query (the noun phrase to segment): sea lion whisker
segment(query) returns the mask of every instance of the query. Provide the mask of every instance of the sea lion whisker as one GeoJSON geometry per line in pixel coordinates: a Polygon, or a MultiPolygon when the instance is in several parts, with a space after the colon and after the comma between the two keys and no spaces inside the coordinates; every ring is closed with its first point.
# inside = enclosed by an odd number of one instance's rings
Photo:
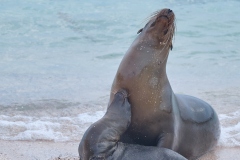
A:
{"type": "MultiPolygon", "coordinates": [[[[166,60],[169,54],[169,52],[168,52],[164,59],[161,61],[164,62],[166,60]]],[[[167,45],[165,45],[163,49],[162,49],[160,53],[164,50],[167,45]]]]}
{"type": "MultiPolygon", "coordinates": [[[[174,26],[173,22],[172,24],[169,24],[165,30],[168,30],[168,33],[172,33],[169,31],[174,31],[172,30],[171,30],[174,26]]],[[[170,23],[170,22],[169,21],[169,23],[170,23]]]]}
{"type": "Polygon", "coordinates": [[[173,38],[175,41],[175,32],[177,31],[177,27],[175,22],[176,22],[175,18],[176,19],[175,17],[173,25],[174,29],[173,27],[174,31],[173,34],[173,38]]]}
{"type": "MultiPolygon", "coordinates": [[[[166,43],[163,43],[164,46],[160,52],[161,53],[165,48],[166,50],[167,45],[166,45],[169,40],[171,40],[171,36],[168,36],[165,42],[166,43]]],[[[164,62],[167,58],[169,54],[169,51],[165,57],[162,62],[164,62]]],[[[161,45],[161,42],[160,43],[161,45]]]]}
{"type": "Polygon", "coordinates": [[[169,30],[167,36],[171,37],[172,39],[174,32],[175,34],[174,30],[174,26],[172,24],[169,28],[169,30]]]}
{"type": "MultiPolygon", "coordinates": [[[[167,45],[166,46],[166,42],[164,46],[163,47],[161,51],[160,49],[160,53],[165,49],[167,45]]],[[[167,56],[163,59],[164,62],[167,56]]]]}
{"type": "Polygon", "coordinates": [[[166,40],[162,42],[160,42],[160,45],[165,45],[169,40],[170,39],[172,38],[173,26],[171,26],[167,29],[169,30],[167,34],[166,34],[159,38],[161,39],[162,38],[166,40]]]}
{"type": "Polygon", "coordinates": [[[156,11],[151,14],[150,15],[150,16],[145,19],[149,21],[151,20],[155,18],[156,18],[156,16],[162,11],[160,10],[158,11],[156,11]]]}
{"type": "MultiPolygon", "coordinates": [[[[166,40],[162,42],[160,42],[160,45],[164,45],[160,52],[161,53],[168,45],[166,44],[170,43],[170,41],[172,41],[174,37],[175,38],[174,34],[175,36],[175,20],[174,18],[172,24],[167,27],[168,31],[169,30],[167,34],[159,38],[161,39],[162,38],[166,40]]],[[[164,58],[162,62],[164,62],[167,58],[169,54],[169,51],[166,56],[164,58]]],[[[172,42],[171,43],[171,45],[169,45],[172,50],[172,42]]]]}
{"type": "Polygon", "coordinates": [[[170,29],[170,36],[173,36],[175,33],[174,26],[172,25],[170,29]]]}

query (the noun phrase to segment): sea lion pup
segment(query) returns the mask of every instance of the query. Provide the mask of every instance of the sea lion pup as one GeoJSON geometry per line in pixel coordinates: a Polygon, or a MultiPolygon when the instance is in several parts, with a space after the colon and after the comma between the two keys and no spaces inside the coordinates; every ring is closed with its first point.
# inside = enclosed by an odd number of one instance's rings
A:
{"type": "Polygon", "coordinates": [[[122,89],[115,94],[112,102],[109,106],[105,115],[98,121],[91,125],[85,133],[80,143],[79,148],[79,152],[80,160],[113,160],[145,160],[149,159],[154,160],[186,160],[184,157],[173,151],[169,149],[162,148],[150,146],[144,146],[133,144],[126,144],[119,142],[121,134],[125,132],[131,121],[131,108],[127,98],[127,92],[122,89]]]}
{"type": "Polygon", "coordinates": [[[179,153],[188,159],[196,159],[213,148],[219,139],[220,132],[219,121],[215,112],[211,106],[202,100],[190,96],[184,95],[174,94],[170,85],[166,72],[166,65],[169,52],[172,47],[172,41],[175,30],[175,16],[172,10],[168,9],[164,9],[153,14],[144,28],[139,30],[138,35],[126,53],[119,67],[112,85],[111,94],[109,104],[113,101],[114,97],[113,92],[123,88],[127,89],[130,95],[129,100],[132,112],[131,123],[127,130],[122,135],[120,141],[124,143],[129,143],[147,146],[157,146],[170,149],[179,153]]]}

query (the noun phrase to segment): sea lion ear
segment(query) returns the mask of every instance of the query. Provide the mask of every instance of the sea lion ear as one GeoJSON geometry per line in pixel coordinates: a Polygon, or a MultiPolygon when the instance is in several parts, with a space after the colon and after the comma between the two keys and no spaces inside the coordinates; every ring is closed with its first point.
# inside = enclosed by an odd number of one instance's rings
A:
{"type": "Polygon", "coordinates": [[[138,34],[142,32],[143,28],[142,28],[136,33],[138,34]]]}
{"type": "Polygon", "coordinates": [[[172,42],[170,45],[170,48],[172,51],[173,47],[172,42]]]}

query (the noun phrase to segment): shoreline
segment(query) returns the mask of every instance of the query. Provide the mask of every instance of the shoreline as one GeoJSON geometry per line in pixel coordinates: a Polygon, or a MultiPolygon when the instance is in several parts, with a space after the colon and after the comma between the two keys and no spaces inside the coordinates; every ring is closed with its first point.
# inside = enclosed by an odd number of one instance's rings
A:
{"type": "MultiPolygon", "coordinates": [[[[13,160],[17,159],[18,160],[78,160],[78,148],[79,142],[75,141],[71,142],[64,142],[42,141],[12,141],[0,140],[1,147],[0,148],[0,159],[3,160],[13,160]]],[[[224,160],[228,159],[235,160],[239,159],[238,155],[240,151],[240,147],[230,147],[216,146],[214,149],[201,157],[197,160],[224,160]]]]}

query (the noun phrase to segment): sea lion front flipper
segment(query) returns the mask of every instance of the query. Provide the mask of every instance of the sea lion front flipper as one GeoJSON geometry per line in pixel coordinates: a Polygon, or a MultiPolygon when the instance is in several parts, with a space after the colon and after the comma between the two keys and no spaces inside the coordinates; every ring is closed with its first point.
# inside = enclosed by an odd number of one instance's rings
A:
{"type": "Polygon", "coordinates": [[[185,95],[176,94],[176,96],[178,103],[180,114],[182,119],[193,123],[204,123],[208,121],[213,118],[214,114],[214,111],[212,107],[207,103],[202,100],[199,99],[191,96],[185,95]]]}
{"type": "Polygon", "coordinates": [[[119,141],[120,137],[127,129],[131,121],[131,110],[130,105],[127,99],[127,93],[125,90],[121,89],[115,94],[112,102],[109,106],[105,115],[98,121],[91,125],[85,133],[81,141],[78,149],[81,160],[96,159],[105,159],[111,155],[113,154],[117,147],[117,142],[119,141]]]}

